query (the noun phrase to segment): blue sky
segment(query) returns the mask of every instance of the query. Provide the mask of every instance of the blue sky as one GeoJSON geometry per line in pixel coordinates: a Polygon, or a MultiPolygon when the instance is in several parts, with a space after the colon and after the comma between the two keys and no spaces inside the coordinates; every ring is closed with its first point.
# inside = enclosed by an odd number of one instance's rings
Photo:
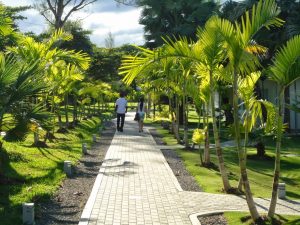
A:
{"type": "MultiPolygon", "coordinates": [[[[133,7],[121,5],[117,5],[115,1],[111,0],[100,0],[92,5],[78,12],[71,17],[72,20],[80,20],[84,29],[88,29],[94,31],[90,37],[92,42],[103,47],[108,33],[112,32],[115,42],[115,46],[131,43],[140,45],[144,43],[143,32],[143,27],[138,22],[140,15],[141,9],[133,7]]],[[[35,9],[30,9],[21,14],[25,16],[29,19],[19,22],[19,26],[22,32],[32,31],[38,34],[44,31],[47,27],[46,21],[44,19],[35,9]]],[[[35,0],[0,0],[4,5],[13,6],[21,6],[33,4],[35,0]]]]}

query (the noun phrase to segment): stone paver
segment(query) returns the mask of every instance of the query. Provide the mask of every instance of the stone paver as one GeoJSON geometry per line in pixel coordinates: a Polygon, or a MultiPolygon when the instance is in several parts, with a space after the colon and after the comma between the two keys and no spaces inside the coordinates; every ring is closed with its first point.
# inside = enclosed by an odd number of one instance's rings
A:
{"type": "MultiPolygon", "coordinates": [[[[180,186],[159,149],[150,134],[146,131],[143,133],[138,133],[137,124],[133,119],[134,113],[127,113],[126,120],[123,133],[116,133],[110,147],[107,152],[104,162],[101,167],[92,192],[83,212],[80,221],[79,225],[98,225],[103,224],[107,225],[128,224],[132,225],[137,224],[174,224],[183,225],[192,223],[189,217],[192,214],[217,211],[240,210],[248,211],[245,200],[241,197],[236,196],[182,191],[180,186]]],[[[300,215],[300,202],[290,202],[279,200],[276,213],[293,214],[300,215]]],[[[268,207],[269,201],[265,199],[256,199],[259,211],[265,211],[268,207]]]]}

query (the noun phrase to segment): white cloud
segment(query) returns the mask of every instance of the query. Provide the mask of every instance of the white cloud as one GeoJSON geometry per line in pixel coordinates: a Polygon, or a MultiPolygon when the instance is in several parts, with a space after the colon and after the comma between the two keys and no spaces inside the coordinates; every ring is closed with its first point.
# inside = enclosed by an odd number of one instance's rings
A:
{"type": "Polygon", "coordinates": [[[94,13],[90,15],[84,12],[80,12],[76,14],[76,18],[86,18],[82,22],[84,28],[86,29],[93,30],[93,34],[91,40],[101,46],[104,46],[104,40],[109,32],[111,32],[115,39],[115,44],[118,46],[127,43],[144,44],[143,33],[143,28],[138,22],[140,11],[139,9],[134,9],[130,11],[114,12],[105,13],[107,12],[99,13],[94,13]]]}
{"type": "MultiPolygon", "coordinates": [[[[104,46],[105,41],[104,41],[110,31],[115,39],[115,45],[118,46],[125,44],[132,43],[140,45],[144,43],[143,32],[143,27],[138,22],[141,10],[137,8],[120,5],[119,6],[112,0],[101,0],[90,6],[84,10],[82,10],[72,15],[71,20],[81,20],[84,29],[92,30],[91,41],[99,46],[104,46]]],[[[31,9],[21,14],[29,18],[25,21],[21,21],[19,24],[21,31],[26,32],[31,31],[38,34],[45,30],[47,28],[47,24],[44,18],[38,14],[37,10],[31,9]]],[[[29,5],[33,2],[30,0],[0,0],[6,5],[13,6],[29,5]]]]}

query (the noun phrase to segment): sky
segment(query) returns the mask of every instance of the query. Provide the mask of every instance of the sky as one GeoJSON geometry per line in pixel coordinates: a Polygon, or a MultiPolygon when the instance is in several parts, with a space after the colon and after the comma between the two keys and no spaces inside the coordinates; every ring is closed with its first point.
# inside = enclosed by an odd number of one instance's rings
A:
{"type": "MultiPolygon", "coordinates": [[[[124,44],[134,44],[141,45],[144,43],[143,30],[143,26],[138,23],[141,11],[141,9],[129,6],[119,5],[113,0],[98,0],[97,2],[77,12],[71,16],[70,20],[80,20],[84,29],[93,30],[90,38],[93,43],[100,47],[105,47],[105,40],[107,37],[109,32],[111,32],[114,38],[115,48],[124,44]]],[[[38,34],[46,30],[47,26],[45,19],[34,9],[30,9],[20,14],[27,17],[27,19],[18,23],[19,27],[22,32],[27,32],[31,31],[38,34]]],[[[32,5],[36,0],[0,0],[4,5],[11,6],[19,6],[32,5]]]]}

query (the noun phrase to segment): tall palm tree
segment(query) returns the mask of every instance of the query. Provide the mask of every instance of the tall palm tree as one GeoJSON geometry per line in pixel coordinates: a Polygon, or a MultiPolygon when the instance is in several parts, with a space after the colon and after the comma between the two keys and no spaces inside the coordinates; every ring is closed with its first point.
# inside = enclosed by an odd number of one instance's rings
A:
{"type": "MultiPolygon", "coordinates": [[[[148,70],[154,62],[161,60],[165,60],[165,58],[171,58],[175,61],[187,61],[192,64],[202,64],[208,73],[211,81],[214,72],[218,69],[223,54],[221,50],[222,48],[222,43],[220,43],[220,35],[214,36],[218,34],[212,22],[209,22],[207,26],[207,31],[202,33],[203,38],[195,44],[190,44],[186,38],[183,38],[175,42],[170,39],[165,39],[166,45],[154,51],[138,47],[142,52],[142,57],[127,57],[122,61],[122,65],[120,68],[122,74],[127,74],[124,78],[125,82],[131,83],[139,74],[143,74],[145,70],[148,70]]],[[[217,154],[218,155],[219,167],[225,192],[228,192],[232,189],[229,183],[228,176],[224,163],[223,154],[220,144],[216,121],[215,122],[213,127],[217,154]]],[[[215,91],[213,82],[211,82],[210,89],[210,100],[213,113],[214,113],[214,91],[215,91]]],[[[212,116],[214,120],[215,118],[214,114],[212,116]]]]}
{"type": "Polygon", "coordinates": [[[216,24],[225,42],[224,49],[227,53],[228,57],[228,68],[232,71],[233,87],[233,101],[234,119],[235,137],[239,159],[240,171],[243,181],[247,202],[251,216],[254,221],[257,221],[261,219],[256,208],[251,191],[246,168],[245,156],[242,146],[241,148],[240,131],[238,109],[238,77],[244,74],[249,74],[257,69],[256,68],[260,65],[258,59],[252,50],[257,49],[253,43],[253,36],[263,27],[269,28],[273,26],[280,26],[283,22],[277,17],[280,12],[274,0],[266,0],[264,1],[260,0],[257,4],[253,6],[251,11],[247,11],[241,18],[241,25],[236,21],[233,25],[230,21],[223,19],[218,19],[216,24]]]}
{"type": "Polygon", "coordinates": [[[198,48],[202,48],[203,53],[202,54],[203,59],[199,63],[198,69],[201,68],[206,72],[209,81],[210,95],[210,102],[212,118],[213,130],[215,143],[215,147],[218,158],[219,163],[219,167],[222,179],[224,188],[226,192],[230,192],[231,188],[228,177],[226,169],[224,164],[223,153],[220,142],[219,131],[216,120],[215,105],[216,77],[217,70],[218,72],[225,57],[223,49],[223,43],[218,31],[215,25],[215,20],[217,20],[217,17],[211,17],[207,22],[203,31],[198,34],[199,38],[198,43],[193,47],[198,48]],[[201,47],[196,46],[200,45],[201,47]]]}
{"type": "MultiPolygon", "coordinates": [[[[255,86],[261,75],[261,72],[255,72],[243,78],[240,77],[238,81],[238,90],[239,98],[243,101],[242,104],[245,109],[243,115],[243,124],[245,132],[244,141],[243,153],[245,158],[245,164],[247,160],[247,149],[249,134],[257,124],[259,122],[264,128],[266,133],[271,132],[274,127],[274,119],[276,114],[275,107],[271,102],[265,100],[257,99],[254,93],[255,86]],[[263,114],[263,108],[266,108],[267,116],[266,121],[264,121],[263,114]]],[[[242,177],[240,177],[238,188],[242,192],[242,177]]]]}
{"type": "Polygon", "coordinates": [[[280,158],[281,144],[283,123],[285,104],[284,92],[288,86],[300,78],[300,35],[297,35],[288,41],[277,53],[270,68],[270,78],[276,82],[279,87],[278,97],[278,101],[276,127],[276,153],[274,173],[273,183],[272,196],[268,213],[269,218],[274,216],[277,200],[277,194],[278,184],[280,176],[280,158]]]}
{"type": "MultiPolygon", "coordinates": [[[[209,79],[205,76],[201,76],[200,84],[199,88],[199,92],[194,98],[195,103],[197,106],[197,100],[199,98],[201,99],[201,103],[198,103],[199,104],[203,105],[203,127],[205,134],[204,154],[204,165],[208,166],[209,165],[211,164],[210,155],[210,150],[209,145],[210,147],[209,140],[209,115],[210,95],[210,84],[209,79]]],[[[200,106],[198,110],[200,111],[200,106]]]]}

